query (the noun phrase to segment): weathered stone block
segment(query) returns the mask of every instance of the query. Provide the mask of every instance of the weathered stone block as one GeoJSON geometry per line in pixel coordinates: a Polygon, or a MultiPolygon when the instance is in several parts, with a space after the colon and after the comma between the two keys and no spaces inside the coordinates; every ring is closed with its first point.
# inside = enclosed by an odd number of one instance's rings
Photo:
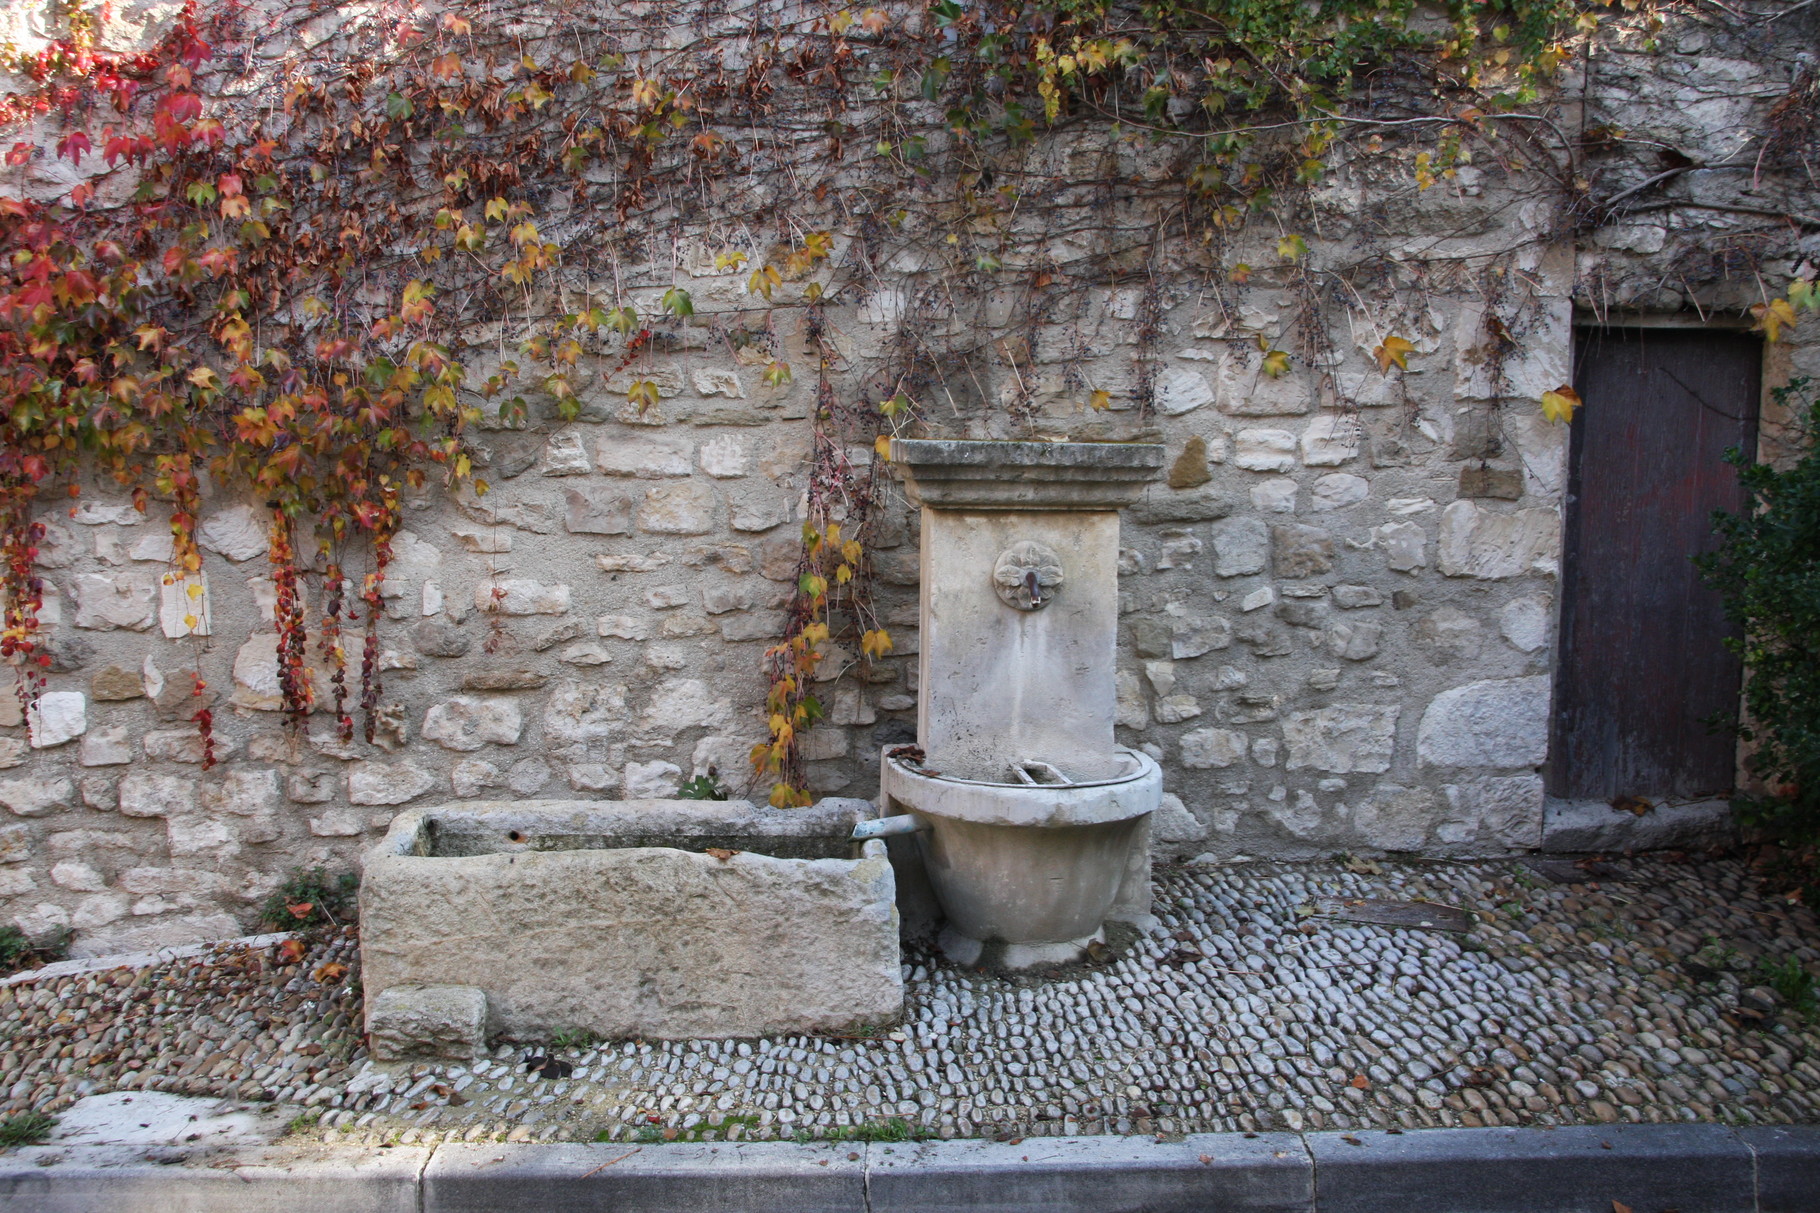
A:
{"type": "Polygon", "coordinates": [[[1147,728],[1150,722],[1148,706],[1140,677],[1134,670],[1119,670],[1115,677],[1115,693],[1116,697],[1115,726],[1139,730],[1147,728]]]}
{"type": "Polygon", "coordinates": [[[1270,548],[1270,529],[1263,521],[1254,517],[1242,516],[1223,519],[1211,527],[1211,539],[1215,553],[1214,572],[1223,577],[1247,576],[1263,572],[1267,564],[1270,548]]]}
{"type": "Polygon", "coordinates": [[[1547,641],[1553,617],[1553,600],[1551,596],[1539,595],[1515,600],[1502,606],[1497,615],[1500,632],[1512,645],[1522,652],[1531,653],[1541,648],[1547,641]]]}
{"type": "Polygon", "coordinates": [[[1283,472],[1293,469],[1296,465],[1297,436],[1290,431],[1271,429],[1246,429],[1238,431],[1234,438],[1233,464],[1239,468],[1252,471],[1283,472]]]}
{"type": "Polygon", "coordinates": [[[1168,487],[1179,490],[1194,488],[1209,482],[1212,478],[1208,463],[1208,454],[1205,440],[1197,434],[1186,441],[1179,455],[1171,465],[1167,479],[1168,487]]]}
{"type": "Polygon", "coordinates": [[[1276,575],[1283,578],[1300,578],[1319,575],[1332,571],[1334,543],[1331,531],[1303,524],[1286,524],[1271,527],[1271,537],[1274,549],[1274,564],[1276,575]]]}
{"type": "Polygon", "coordinates": [[[1236,416],[1264,416],[1304,414],[1313,407],[1313,395],[1304,377],[1293,373],[1272,378],[1262,372],[1262,355],[1252,348],[1230,349],[1221,359],[1218,372],[1218,396],[1222,410],[1236,416]]]}
{"type": "Polygon", "coordinates": [[[571,533],[617,535],[631,533],[633,501],[624,493],[607,486],[570,486],[565,491],[564,527],[571,533]]]}
{"type": "Polygon", "coordinates": [[[423,738],[437,743],[450,750],[475,751],[490,743],[515,746],[520,738],[523,724],[522,714],[517,704],[509,699],[487,699],[459,696],[434,705],[427,710],[422,729],[423,738]]]}
{"type": "Polygon", "coordinates": [[[405,803],[430,790],[435,784],[435,778],[429,771],[408,761],[389,763],[374,761],[361,761],[350,766],[347,773],[348,797],[351,803],[363,805],[393,805],[405,803]]]}
{"type": "Polygon", "coordinates": [[[67,778],[46,779],[24,778],[20,779],[0,780],[0,804],[19,816],[30,817],[46,815],[60,808],[69,808],[75,793],[74,782],[67,778]]]}
{"type": "Polygon", "coordinates": [[[1521,678],[1480,681],[1446,691],[1434,698],[1423,714],[1417,736],[1417,758],[1423,766],[1507,768],[1534,767],[1546,760],[1550,679],[1544,675],[1521,678]]]}
{"type": "Polygon", "coordinates": [[[1484,498],[1510,500],[1517,500],[1522,497],[1524,485],[1522,472],[1514,469],[1497,469],[1479,466],[1461,467],[1457,494],[1461,498],[1484,498]]]}
{"type": "Polygon", "coordinates": [[[204,813],[226,813],[238,816],[251,817],[270,813],[277,809],[279,802],[279,784],[276,770],[236,769],[210,776],[199,788],[199,805],[204,813]]]}
{"type": "Polygon", "coordinates": [[[1157,697],[1153,709],[1157,722],[1163,724],[1173,724],[1202,715],[1202,709],[1194,696],[1186,693],[1178,693],[1157,697]]]}
{"type": "Polygon", "coordinates": [[[380,1061],[398,1061],[424,1057],[471,1062],[486,1049],[488,1008],[485,992],[473,986],[408,984],[391,987],[370,998],[365,1022],[373,1057],[380,1061]]]}
{"type": "Polygon", "coordinates": [[[611,476],[653,479],[686,477],[692,474],[691,444],[685,439],[629,439],[611,435],[600,439],[596,449],[596,465],[602,473],[611,476]]]}
{"type": "Polygon", "coordinates": [[[1337,774],[1382,772],[1389,769],[1394,750],[1396,724],[1401,710],[1398,705],[1351,703],[1289,713],[1283,720],[1284,740],[1288,750],[1285,769],[1294,770],[1309,767],[1337,774]]]}
{"type": "Polygon", "coordinates": [[[151,627],[157,612],[158,582],[156,575],[141,571],[124,571],[104,574],[78,574],[71,582],[76,609],[73,621],[76,627],[95,630],[115,630],[144,631],[151,627]]]}
{"type": "Polygon", "coordinates": [[[1387,565],[1393,571],[1412,572],[1426,566],[1426,533],[1419,524],[1412,522],[1396,522],[1376,527],[1374,534],[1378,545],[1385,553],[1387,565]]]}
{"type": "Polygon", "coordinates": [[[83,736],[79,750],[79,761],[82,766],[89,767],[127,764],[134,760],[134,749],[126,726],[112,726],[104,729],[92,730],[83,736]]]}
{"type": "Polygon", "coordinates": [[[1200,372],[1185,367],[1172,367],[1161,372],[1154,381],[1154,403],[1158,412],[1166,416],[1180,415],[1214,402],[1215,398],[1214,389],[1200,372]]]}
{"type": "Polygon", "coordinates": [[[122,778],[119,789],[119,812],[128,817],[167,817],[193,812],[195,804],[196,783],[192,778],[133,770],[122,778]]]}
{"type": "Polygon", "coordinates": [[[1540,775],[1525,774],[1510,776],[1479,776],[1443,787],[1450,807],[1449,821],[1442,826],[1443,841],[1451,842],[1494,842],[1514,848],[1532,849],[1542,845],[1544,810],[1544,785],[1540,775]],[[1459,837],[1444,836],[1457,830],[1459,837]]]}
{"type": "Polygon", "coordinates": [[[1369,483],[1364,477],[1343,473],[1331,473],[1315,480],[1311,488],[1311,504],[1315,511],[1329,511],[1349,508],[1366,500],[1370,493],[1369,483]]]}
{"type": "Polygon", "coordinates": [[[718,478],[737,478],[747,475],[748,460],[744,441],[732,435],[724,435],[705,442],[697,453],[701,469],[710,476],[718,478]]]}
{"type": "Polygon", "coordinates": [[[80,692],[55,691],[41,693],[27,711],[26,716],[31,748],[46,749],[66,744],[87,731],[86,696],[80,692]]]}
{"type": "Polygon", "coordinates": [[[1357,609],[1382,605],[1384,599],[1382,593],[1374,587],[1361,585],[1337,585],[1332,588],[1331,595],[1335,605],[1342,609],[1357,609]]]}
{"type": "Polygon", "coordinates": [[[1336,413],[1326,413],[1316,418],[1304,431],[1300,439],[1302,462],[1309,467],[1341,465],[1357,455],[1363,443],[1363,428],[1355,415],[1336,413]]]}
{"type": "Polygon", "coordinates": [[[1554,575],[1559,569],[1561,518],[1553,508],[1522,509],[1511,513],[1496,513],[1467,500],[1454,501],[1442,512],[1437,564],[1446,576],[1497,580],[1532,572],[1554,575]]]}
{"type": "Polygon", "coordinates": [[[242,562],[267,554],[269,517],[265,512],[243,504],[215,512],[204,519],[197,533],[197,541],[200,546],[235,562],[242,562]]]}
{"type": "Polygon", "coordinates": [[[538,458],[537,471],[547,477],[564,477],[590,474],[593,469],[585,446],[580,435],[572,431],[567,431],[551,436],[538,458]]]}
{"type": "Polygon", "coordinates": [[[570,608],[571,590],[567,584],[549,584],[525,578],[495,578],[477,584],[474,595],[475,610],[486,612],[495,612],[513,616],[566,614],[570,608]]]}
{"type": "Polygon", "coordinates": [[[648,762],[628,762],[623,773],[623,794],[626,799],[662,799],[675,796],[680,783],[681,770],[676,764],[660,760],[648,762]]]}
{"type": "Polygon", "coordinates": [[[1249,739],[1240,731],[1215,728],[1201,728],[1182,735],[1180,743],[1181,764],[1192,769],[1227,768],[1245,759],[1249,739]]]}
{"type": "Polygon", "coordinates": [[[123,701],[144,697],[143,677],[140,672],[126,669],[117,665],[108,665],[90,677],[90,694],[96,701],[123,701]]]}
{"type": "Polygon", "coordinates": [[[1361,622],[1354,620],[1334,620],[1328,624],[1325,638],[1328,649],[1336,656],[1352,661],[1364,661],[1375,657],[1380,650],[1384,625],[1374,622],[1361,622]]]}
{"type": "Polygon", "coordinates": [[[1477,656],[1482,648],[1482,626],[1477,620],[1450,606],[1443,606],[1417,623],[1412,633],[1416,643],[1428,651],[1438,663],[1469,660],[1477,656]]]}
{"type": "Polygon", "coordinates": [[[1366,845],[1388,851],[1418,851],[1438,818],[1437,799],[1432,791],[1424,788],[1413,789],[1391,784],[1380,784],[1369,792],[1353,811],[1353,825],[1366,845]]]}
{"type": "Polygon", "coordinates": [[[412,627],[411,634],[413,646],[421,655],[436,657],[459,657],[465,655],[471,646],[472,640],[456,625],[435,620],[425,620],[412,627]]]}
{"type": "Polygon", "coordinates": [[[696,535],[709,533],[714,529],[715,493],[709,485],[691,480],[649,488],[637,512],[637,525],[640,530],[655,534],[696,535]]]}

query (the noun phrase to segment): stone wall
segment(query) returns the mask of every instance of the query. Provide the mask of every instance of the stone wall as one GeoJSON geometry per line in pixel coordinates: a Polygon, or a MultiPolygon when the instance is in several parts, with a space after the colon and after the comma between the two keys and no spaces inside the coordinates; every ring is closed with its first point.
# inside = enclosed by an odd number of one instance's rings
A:
{"type": "MultiPolygon", "coordinates": [[[[859,393],[911,322],[978,328],[965,391],[950,382],[927,394],[919,429],[942,435],[1142,438],[1167,444],[1170,471],[1123,520],[1118,735],[1161,761],[1172,800],[1158,831],[1169,854],[1302,856],[1347,849],[1485,855],[1540,844],[1568,431],[1541,418],[1539,394],[1568,381],[1575,318],[1744,307],[1755,295],[1712,272],[1664,281],[1744,217],[1694,209],[1574,236],[1533,178],[1465,168],[1455,181],[1361,217],[1359,183],[1340,172],[1310,200],[1334,256],[1454,260],[1402,283],[1368,316],[1326,299],[1319,308],[1338,345],[1271,378],[1254,339],[1292,324],[1307,297],[1282,287],[1232,287],[1188,259],[1142,285],[1096,284],[1059,310],[1025,312],[1010,292],[973,298],[960,314],[938,299],[939,261],[908,249],[822,310],[844,361],[839,390],[859,393]],[[1414,341],[1407,372],[1381,373],[1370,351],[1391,330],[1414,341]],[[1489,311],[1515,335],[1508,345],[1490,336],[1489,311]],[[1106,392],[1110,409],[1087,409],[1088,390],[1106,392]]],[[[713,244],[693,240],[676,250],[697,314],[670,326],[649,370],[662,400],[640,414],[607,352],[583,360],[581,419],[489,428],[478,437],[488,495],[415,494],[384,586],[382,727],[373,744],[341,741],[323,712],[298,736],[281,727],[263,512],[220,491],[202,525],[207,595],[196,603],[163,582],[171,550],[165,521],[95,487],[47,522],[45,632],[55,661],[31,728],[0,695],[0,916],[36,936],[69,926],[86,953],[236,933],[290,869],[351,866],[402,806],[473,797],[658,797],[701,774],[762,800],[744,755],[764,735],[762,650],[780,635],[797,567],[815,388],[811,374],[769,387],[756,349],[728,340],[754,307],[739,272],[715,269],[713,244]],[[202,773],[194,674],[210,685],[219,765],[202,773]]],[[[879,604],[896,649],[870,666],[843,652],[824,664],[829,719],[804,739],[813,789],[870,796],[879,746],[915,735],[915,518],[894,489],[875,540],[879,604]]],[[[1586,80],[1592,109],[1721,143],[1752,119],[1731,105],[1699,118],[1669,84],[1770,97],[1787,83],[1786,59],[1696,58],[1697,45],[1668,77],[1586,80]]],[[[805,310],[792,283],[767,323],[782,353],[803,368],[805,310]]],[[[1769,381],[1820,372],[1820,345],[1796,332],[1768,353],[1769,381]]],[[[629,292],[649,315],[671,281],[669,265],[648,267],[629,292]]],[[[1144,153],[1117,145],[1130,173],[1144,172],[1144,153]]]]}

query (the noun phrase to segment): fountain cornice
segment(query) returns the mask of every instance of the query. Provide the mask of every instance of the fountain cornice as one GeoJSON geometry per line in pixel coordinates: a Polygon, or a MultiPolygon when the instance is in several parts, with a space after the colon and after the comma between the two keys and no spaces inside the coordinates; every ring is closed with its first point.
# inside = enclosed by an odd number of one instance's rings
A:
{"type": "Polygon", "coordinates": [[[933,509],[1008,511],[1109,511],[1134,503],[1164,465],[1164,449],[1161,444],[913,439],[892,439],[888,448],[891,463],[914,504],[933,509]]]}

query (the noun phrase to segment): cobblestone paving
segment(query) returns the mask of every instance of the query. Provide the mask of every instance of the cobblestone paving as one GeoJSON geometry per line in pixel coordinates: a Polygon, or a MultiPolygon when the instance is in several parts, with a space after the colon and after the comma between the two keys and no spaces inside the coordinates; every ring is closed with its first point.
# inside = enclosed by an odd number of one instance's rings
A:
{"type": "Polygon", "coordinates": [[[89,1091],[136,1087],[293,1103],[318,1122],[302,1131],[342,1140],[613,1139],[953,1136],[1690,1121],[1820,1123],[1820,1022],[1763,987],[1766,963],[1820,972],[1820,931],[1810,910],[1764,895],[1741,863],[1633,859],[1595,881],[1556,885],[1518,861],[1159,869],[1156,906],[1163,932],[1110,961],[1039,980],[1006,981],[922,962],[910,965],[910,1009],[902,1026],[867,1038],[787,1037],[751,1041],[625,1042],[552,1048],[506,1043],[481,1065],[372,1066],[349,1023],[357,1010],[355,941],[336,936],[295,961],[272,950],[25,984],[0,992],[6,1110],[56,1110],[89,1091]],[[1350,924],[1327,912],[1361,897],[1436,902],[1473,912],[1467,934],[1350,924]],[[528,1052],[563,1063],[527,1074],[528,1052]]]}

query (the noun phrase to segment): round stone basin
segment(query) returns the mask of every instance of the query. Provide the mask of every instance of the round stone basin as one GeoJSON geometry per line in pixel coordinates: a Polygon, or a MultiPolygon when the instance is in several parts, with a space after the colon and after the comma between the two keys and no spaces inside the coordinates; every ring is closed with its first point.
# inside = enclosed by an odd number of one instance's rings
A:
{"type": "Polygon", "coordinates": [[[1075,961],[1104,936],[1104,924],[1132,866],[1144,819],[1161,803],[1161,769],[1145,754],[1123,749],[1117,754],[1127,774],[1081,782],[1044,782],[1066,779],[1065,769],[1046,763],[1022,763],[1034,782],[1001,783],[945,777],[886,753],[881,764],[881,796],[887,814],[913,814],[930,827],[917,835],[925,869],[948,923],[939,940],[944,952],[958,963],[1014,970],[1075,961]]]}

